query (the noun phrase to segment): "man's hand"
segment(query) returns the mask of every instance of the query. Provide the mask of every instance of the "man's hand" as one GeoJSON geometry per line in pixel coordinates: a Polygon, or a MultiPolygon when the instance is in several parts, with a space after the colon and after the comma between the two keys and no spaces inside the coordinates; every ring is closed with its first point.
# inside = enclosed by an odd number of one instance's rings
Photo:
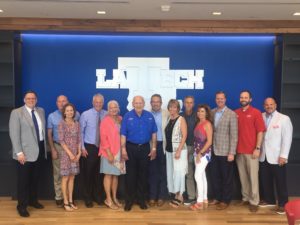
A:
{"type": "Polygon", "coordinates": [[[156,157],[156,150],[151,150],[149,154],[148,155],[150,158],[150,160],[154,160],[156,157]]]}
{"type": "Polygon", "coordinates": [[[54,148],[52,148],[51,151],[51,156],[53,160],[59,159],[58,158],[58,153],[56,149],[54,148]]]}
{"type": "Polygon", "coordinates": [[[82,149],[81,156],[87,158],[88,154],[87,150],[86,149],[82,149]]]}
{"type": "Polygon", "coordinates": [[[287,163],[287,159],[283,158],[284,157],[279,157],[278,162],[279,166],[283,166],[287,163]]]}
{"type": "Polygon", "coordinates": [[[20,164],[24,165],[26,161],[26,158],[23,152],[18,155],[17,156],[17,160],[18,160],[20,164]]]}
{"type": "Polygon", "coordinates": [[[232,162],[234,159],[234,155],[233,154],[229,154],[227,157],[227,161],[230,162],[232,162]]]}
{"type": "Polygon", "coordinates": [[[256,149],[253,151],[252,157],[253,159],[257,159],[260,155],[260,151],[256,149]]]}

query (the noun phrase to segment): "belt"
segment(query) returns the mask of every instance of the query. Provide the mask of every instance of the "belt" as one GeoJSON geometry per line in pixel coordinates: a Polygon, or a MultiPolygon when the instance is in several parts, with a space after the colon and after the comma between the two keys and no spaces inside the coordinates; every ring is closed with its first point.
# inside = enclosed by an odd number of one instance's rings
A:
{"type": "Polygon", "coordinates": [[[55,144],[60,145],[61,145],[61,144],[55,141],[54,142],[55,144]]]}
{"type": "Polygon", "coordinates": [[[144,146],[149,145],[149,142],[148,142],[141,144],[134,143],[127,141],[127,145],[128,144],[140,147],[140,146],[144,146]]]}

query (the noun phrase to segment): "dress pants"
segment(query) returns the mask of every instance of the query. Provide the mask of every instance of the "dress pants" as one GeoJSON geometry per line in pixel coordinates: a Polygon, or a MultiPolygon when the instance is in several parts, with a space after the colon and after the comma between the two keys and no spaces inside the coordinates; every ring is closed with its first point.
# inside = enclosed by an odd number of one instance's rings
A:
{"type": "Polygon", "coordinates": [[[276,190],[277,192],[278,202],[278,206],[282,207],[286,206],[285,205],[288,201],[288,195],[286,177],[286,164],[282,166],[280,166],[277,164],[271,164],[267,162],[267,160],[263,161],[265,162],[260,162],[260,174],[262,179],[261,180],[261,185],[264,196],[264,201],[265,201],[270,204],[276,204],[276,201],[274,187],[274,181],[275,183],[276,190]]]}
{"type": "Polygon", "coordinates": [[[212,186],[215,198],[217,200],[224,203],[228,204],[230,203],[232,199],[233,185],[233,171],[234,167],[233,162],[228,162],[227,160],[227,156],[218,156],[214,154],[212,154],[211,167],[212,182],[212,186]]]}
{"type": "Polygon", "coordinates": [[[192,200],[196,198],[196,183],[194,174],[195,172],[194,152],[194,146],[187,145],[188,155],[188,172],[186,175],[186,189],[188,197],[188,199],[192,200]]]}
{"type": "Polygon", "coordinates": [[[37,202],[38,196],[38,186],[40,174],[39,174],[41,167],[42,164],[45,159],[44,142],[45,141],[41,141],[39,144],[39,155],[36,161],[34,162],[25,162],[24,166],[17,161],[17,193],[18,205],[17,207],[21,209],[21,208],[26,209],[28,205],[28,204],[37,202]]]}
{"type": "Polygon", "coordinates": [[[80,169],[81,185],[83,192],[83,197],[85,202],[88,203],[94,201],[100,204],[101,189],[100,174],[100,158],[98,155],[98,147],[92,144],[84,143],[85,149],[87,150],[88,154],[89,155],[85,158],[86,157],[81,157],[80,162],[80,169]]]}
{"type": "Polygon", "coordinates": [[[55,149],[57,150],[58,154],[58,158],[56,159],[52,159],[53,173],[53,178],[55,194],[55,200],[62,200],[63,198],[61,187],[62,175],[61,177],[60,170],[60,158],[63,151],[64,151],[61,145],[57,143],[54,143],[55,149]]]}
{"type": "Polygon", "coordinates": [[[126,173],[125,177],[126,195],[125,199],[127,203],[132,204],[136,199],[138,203],[144,204],[147,195],[148,177],[149,158],[148,154],[150,153],[150,144],[148,143],[140,145],[127,142],[126,147],[128,158],[126,162],[126,173]]]}
{"type": "Polygon", "coordinates": [[[156,158],[153,160],[149,162],[149,199],[151,200],[164,199],[168,199],[167,179],[166,170],[166,156],[164,153],[163,148],[163,144],[160,140],[157,143],[157,151],[156,158]]]}

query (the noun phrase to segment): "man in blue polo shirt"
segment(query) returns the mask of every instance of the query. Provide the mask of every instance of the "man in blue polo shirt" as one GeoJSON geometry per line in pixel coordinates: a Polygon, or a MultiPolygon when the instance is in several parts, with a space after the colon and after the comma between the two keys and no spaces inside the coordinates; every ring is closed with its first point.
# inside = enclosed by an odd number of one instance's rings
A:
{"type": "Polygon", "coordinates": [[[127,172],[125,178],[126,194],[124,211],[130,211],[136,196],[141,209],[147,209],[147,206],[145,202],[146,198],[145,194],[147,189],[148,180],[147,176],[149,159],[152,160],[156,158],[156,143],[157,135],[156,137],[157,127],[153,116],[149,111],[144,110],[145,102],[142,96],[134,96],[132,105],[134,109],[125,114],[121,126],[121,141],[122,157],[126,162],[126,168],[127,172]],[[152,148],[150,151],[150,140],[152,148]]]}

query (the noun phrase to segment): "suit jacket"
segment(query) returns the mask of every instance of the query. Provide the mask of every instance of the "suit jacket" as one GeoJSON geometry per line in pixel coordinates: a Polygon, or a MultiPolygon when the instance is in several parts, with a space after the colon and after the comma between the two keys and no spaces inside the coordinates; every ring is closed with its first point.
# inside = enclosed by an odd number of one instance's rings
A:
{"type": "MultiPolygon", "coordinates": [[[[264,135],[260,158],[260,162],[262,162],[266,159],[271,164],[278,164],[279,157],[282,157],[288,159],[288,157],[292,141],[293,126],[289,117],[280,113],[275,111],[264,135]]],[[[266,113],[262,113],[264,121],[266,121],[266,113]]]]}
{"type": "MultiPolygon", "coordinates": [[[[26,161],[30,162],[34,162],[37,160],[39,153],[39,146],[35,129],[34,124],[32,118],[30,114],[24,106],[13,110],[11,113],[9,121],[9,133],[12,144],[13,159],[17,160],[17,153],[23,152],[26,158],[26,161]]],[[[35,107],[36,111],[41,119],[43,132],[45,153],[45,157],[47,156],[46,151],[46,137],[45,114],[43,108],[35,107]]]]}
{"type": "MultiPolygon", "coordinates": [[[[222,116],[219,120],[217,126],[215,127],[214,125],[213,144],[213,150],[215,155],[220,156],[226,156],[230,153],[231,154],[236,154],[236,150],[238,137],[238,126],[236,114],[235,112],[226,107],[222,116]]],[[[212,110],[213,119],[217,111],[217,108],[216,108],[212,110]]]]}

